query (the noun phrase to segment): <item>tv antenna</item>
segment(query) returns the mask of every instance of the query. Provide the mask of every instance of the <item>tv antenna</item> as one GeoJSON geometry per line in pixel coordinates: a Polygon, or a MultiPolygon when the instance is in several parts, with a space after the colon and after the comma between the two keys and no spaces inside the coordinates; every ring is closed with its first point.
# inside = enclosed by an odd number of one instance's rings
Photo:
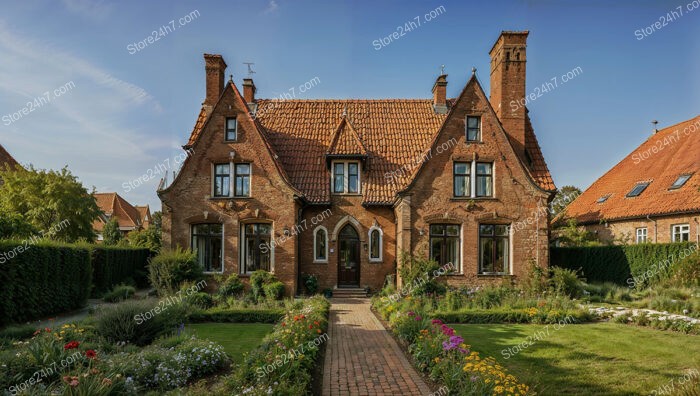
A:
{"type": "Polygon", "coordinates": [[[251,66],[255,64],[252,62],[244,62],[242,63],[247,65],[248,73],[248,75],[251,76],[251,75],[256,73],[252,68],[251,66]]]}

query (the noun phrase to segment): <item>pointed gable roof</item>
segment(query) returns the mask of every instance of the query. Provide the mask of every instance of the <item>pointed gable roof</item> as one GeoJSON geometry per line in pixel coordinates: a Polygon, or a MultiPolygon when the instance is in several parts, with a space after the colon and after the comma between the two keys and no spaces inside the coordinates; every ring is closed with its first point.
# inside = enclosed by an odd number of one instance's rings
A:
{"type": "Polygon", "coordinates": [[[138,210],[114,191],[109,193],[94,193],[97,205],[105,216],[98,217],[93,223],[93,228],[99,232],[103,229],[105,223],[112,217],[116,217],[119,227],[129,229],[141,227],[141,216],[138,210]]]}
{"type": "Polygon", "coordinates": [[[358,134],[349,121],[344,113],[333,135],[329,148],[326,153],[329,156],[337,156],[341,157],[346,156],[354,156],[367,157],[367,151],[363,143],[358,134]]]}
{"type": "Polygon", "coordinates": [[[596,181],[570,204],[562,217],[573,218],[582,224],[598,222],[602,220],[616,220],[683,213],[700,213],[700,115],[691,119],[663,129],[651,136],[636,149],[596,181]],[[638,197],[626,197],[638,183],[652,181],[649,185],[638,197]],[[681,188],[669,189],[680,176],[686,174],[693,174],[681,188]],[[609,194],[607,199],[599,203],[598,199],[609,194]]]}
{"type": "Polygon", "coordinates": [[[6,151],[2,145],[0,145],[0,169],[4,169],[7,164],[10,168],[14,168],[20,164],[6,151]]]}

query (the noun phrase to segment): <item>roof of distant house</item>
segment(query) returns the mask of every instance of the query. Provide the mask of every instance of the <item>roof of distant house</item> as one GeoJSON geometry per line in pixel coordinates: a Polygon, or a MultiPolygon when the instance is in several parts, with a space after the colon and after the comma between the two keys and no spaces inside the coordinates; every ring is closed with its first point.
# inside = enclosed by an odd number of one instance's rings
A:
{"type": "Polygon", "coordinates": [[[636,149],[596,181],[582,194],[566,208],[565,217],[576,219],[580,223],[590,223],[605,220],[614,220],[685,213],[700,213],[700,115],[696,117],[662,129],[652,135],[636,149]]]}
{"type": "Polygon", "coordinates": [[[97,218],[93,223],[93,227],[96,231],[101,232],[105,223],[112,218],[116,218],[120,228],[126,230],[135,229],[141,227],[143,223],[140,211],[115,192],[108,193],[94,193],[98,207],[104,215],[97,218]]]}
{"type": "Polygon", "coordinates": [[[19,165],[19,163],[6,151],[2,145],[0,145],[0,168],[4,169],[4,168],[6,164],[12,167],[19,165]]]}

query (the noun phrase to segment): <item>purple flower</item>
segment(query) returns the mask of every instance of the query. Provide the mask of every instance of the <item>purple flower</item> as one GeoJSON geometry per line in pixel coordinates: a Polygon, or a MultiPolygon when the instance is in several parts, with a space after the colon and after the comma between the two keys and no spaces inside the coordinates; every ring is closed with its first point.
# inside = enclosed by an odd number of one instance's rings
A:
{"type": "Polygon", "coordinates": [[[470,380],[472,381],[470,382],[475,382],[477,381],[479,377],[475,375],[473,375],[474,376],[471,376],[470,380]]]}
{"type": "Polygon", "coordinates": [[[415,317],[416,322],[417,321],[421,321],[422,319],[422,317],[418,315],[418,316],[415,317]]]}
{"type": "Polygon", "coordinates": [[[409,311],[408,314],[409,317],[412,317],[416,314],[412,311],[409,311]]]}
{"type": "Polygon", "coordinates": [[[434,319],[430,322],[434,325],[441,325],[444,323],[439,319],[434,319]]]}

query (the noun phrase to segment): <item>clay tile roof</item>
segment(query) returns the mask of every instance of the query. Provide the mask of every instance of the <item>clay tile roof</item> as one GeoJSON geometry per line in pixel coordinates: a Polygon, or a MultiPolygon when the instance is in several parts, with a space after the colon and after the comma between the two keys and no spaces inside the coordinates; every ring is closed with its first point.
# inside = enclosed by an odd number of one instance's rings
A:
{"type": "Polygon", "coordinates": [[[696,117],[661,130],[650,137],[636,149],[595,182],[573,202],[566,208],[566,217],[575,218],[579,223],[590,223],[602,220],[610,220],[693,212],[700,212],[700,115],[696,117]],[[652,182],[638,197],[625,197],[637,184],[648,181],[652,182]],[[683,174],[693,174],[681,188],[669,189],[674,182],[683,174]],[[604,195],[610,195],[605,202],[596,203],[604,195]]]}
{"type": "Polygon", "coordinates": [[[12,167],[19,165],[17,161],[4,149],[2,145],[0,145],[0,169],[5,169],[6,164],[12,167]]]}
{"type": "Polygon", "coordinates": [[[534,181],[542,188],[548,191],[552,191],[556,189],[553,179],[545,161],[539,144],[533,129],[529,116],[527,116],[525,132],[526,136],[526,149],[531,161],[529,165],[529,170],[534,181]]]}
{"type": "Polygon", "coordinates": [[[200,135],[207,117],[207,113],[204,106],[200,111],[193,129],[191,133],[190,138],[186,146],[187,147],[192,146],[199,136],[200,135]]]}
{"type": "Polygon", "coordinates": [[[343,116],[334,134],[329,148],[326,153],[327,155],[334,156],[367,156],[367,151],[359,136],[345,116],[343,116]]]}
{"type": "MultiPolygon", "coordinates": [[[[138,209],[133,206],[116,193],[95,193],[96,203],[100,210],[105,214],[107,218],[116,217],[120,228],[138,228],[141,224],[141,216],[138,209]]],[[[93,228],[99,232],[102,230],[106,222],[104,218],[98,218],[93,223],[93,228]]]]}
{"type": "MultiPolygon", "coordinates": [[[[408,186],[419,164],[448,115],[435,113],[431,99],[396,99],[294,100],[258,99],[255,122],[280,166],[284,176],[311,203],[330,203],[329,171],[326,165],[326,155],[354,155],[367,156],[362,181],[363,204],[390,204],[394,202],[397,193],[408,186]]],[[[529,126],[529,135],[528,153],[532,161],[529,171],[534,181],[544,190],[551,191],[555,188],[531,126],[529,126]]],[[[186,147],[194,144],[201,133],[207,118],[206,110],[202,109],[186,147]]],[[[454,105],[455,99],[448,99],[448,107],[454,105]]]]}

